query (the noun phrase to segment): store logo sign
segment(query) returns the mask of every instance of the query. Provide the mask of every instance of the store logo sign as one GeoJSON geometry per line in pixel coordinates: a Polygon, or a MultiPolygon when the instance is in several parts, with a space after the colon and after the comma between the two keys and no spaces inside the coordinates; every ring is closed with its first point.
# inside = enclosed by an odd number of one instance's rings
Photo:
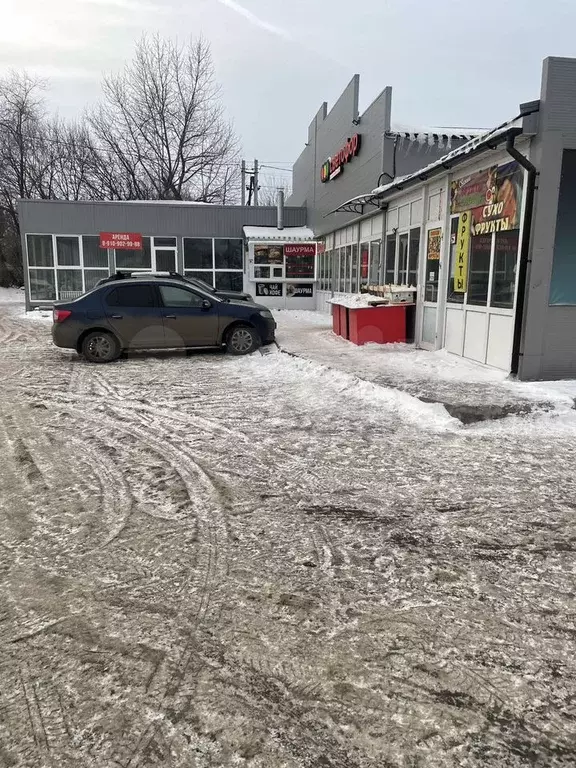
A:
{"type": "Polygon", "coordinates": [[[345,164],[351,161],[353,157],[357,156],[360,150],[361,144],[361,134],[355,134],[352,138],[348,139],[341,149],[333,156],[327,159],[321,168],[321,182],[325,183],[334,179],[342,173],[345,164]]]}

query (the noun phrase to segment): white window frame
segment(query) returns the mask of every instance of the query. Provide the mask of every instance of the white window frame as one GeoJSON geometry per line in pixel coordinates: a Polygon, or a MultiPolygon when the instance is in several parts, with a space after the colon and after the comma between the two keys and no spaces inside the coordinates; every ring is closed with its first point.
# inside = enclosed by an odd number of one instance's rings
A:
{"type": "Polygon", "coordinates": [[[81,234],[26,232],[25,236],[26,250],[26,267],[28,275],[28,291],[30,302],[35,303],[46,301],[72,300],[82,295],[86,290],[85,271],[101,271],[104,278],[110,275],[109,267],[84,267],[83,237],[98,237],[99,235],[85,233],[81,234]],[[28,247],[28,237],[50,237],[52,242],[53,262],[52,267],[46,266],[30,266],[28,247]],[[34,271],[53,271],[56,299],[40,299],[32,298],[30,288],[30,276],[34,271]],[[57,238],[74,238],[78,239],[79,257],[80,261],[79,265],[58,265],[57,238]],[[82,291],[60,291],[57,272],[65,270],[77,270],[81,272],[82,282],[82,291]]]}

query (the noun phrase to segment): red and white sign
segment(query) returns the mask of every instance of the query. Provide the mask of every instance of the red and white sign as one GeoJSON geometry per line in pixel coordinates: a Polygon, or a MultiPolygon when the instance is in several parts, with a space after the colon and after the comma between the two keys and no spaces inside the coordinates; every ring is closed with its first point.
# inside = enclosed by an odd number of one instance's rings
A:
{"type": "Polygon", "coordinates": [[[128,250],[142,250],[143,246],[142,234],[137,233],[100,232],[100,248],[105,249],[128,250]]]}
{"type": "Polygon", "coordinates": [[[308,244],[284,244],[284,252],[285,256],[289,257],[300,256],[316,256],[316,243],[310,243],[308,244]]]}

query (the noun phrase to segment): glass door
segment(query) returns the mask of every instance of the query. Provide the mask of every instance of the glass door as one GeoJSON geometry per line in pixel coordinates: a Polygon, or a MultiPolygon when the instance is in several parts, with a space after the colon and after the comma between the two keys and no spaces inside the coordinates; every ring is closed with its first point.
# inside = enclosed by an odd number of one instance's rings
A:
{"type": "Polygon", "coordinates": [[[153,237],[152,242],[153,270],[160,272],[176,272],[177,256],[176,237],[153,237]]]}
{"type": "Polygon", "coordinates": [[[442,249],[443,231],[442,226],[429,226],[426,230],[426,241],[424,287],[424,295],[420,341],[421,346],[430,349],[436,349],[436,335],[440,273],[440,262],[442,249]]]}

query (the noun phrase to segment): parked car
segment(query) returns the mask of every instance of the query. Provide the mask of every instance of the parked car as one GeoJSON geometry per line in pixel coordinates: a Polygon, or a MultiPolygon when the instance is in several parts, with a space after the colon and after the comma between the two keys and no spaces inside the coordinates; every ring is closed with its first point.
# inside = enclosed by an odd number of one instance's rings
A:
{"type": "Polygon", "coordinates": [[[52,335],[55,346],[74,349],[91,362],[105,363],[117,359],[125,349],[146,349],[210,347],[225,347],[232,355],[250,354],[260,346],[274,341],[276,324],[272,314],[268,309],[251,301],[236,301],[202,290],[188,281],[171,278],[120,278],[108,280],[91,291],[70,302],[59,302],[54,305],[52,335]]]}
{"type": "Polygon", "coordinates": [[[176,272],[128,272],[120,271],[109,277],[102,278],[96,285],[97,286],[119,279],[130,279],[135,278],[139,279],[160,278],[164,278],[168,277],[178,280],[188,282],[200,289],[222,298],[228,298],[232,300],[253,301],[253,297],[249,293],[222,290],[213,287],[204,281],[196,278],[188,277],[182,275],[176,272]]]}

